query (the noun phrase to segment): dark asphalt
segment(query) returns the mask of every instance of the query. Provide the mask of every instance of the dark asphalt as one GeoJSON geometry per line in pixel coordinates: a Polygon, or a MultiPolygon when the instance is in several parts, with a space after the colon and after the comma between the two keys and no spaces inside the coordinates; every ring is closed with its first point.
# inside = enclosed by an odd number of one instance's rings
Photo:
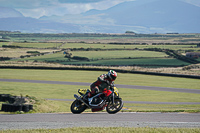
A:
{"type": "Polygon", "coordinates": [[[79,127],[174,127],[180,127],[189,128],[194,127],[199,128],[200,126],[200,113],[145,113],[137,113],[134,112],[130,113],[119,113],[115,114],[101,113],[85,113],[76,115],[71,113],[49,114],[24,114],[10,115],[0,114],[0,130],[7,129],[25,129],[48,128],[56,128],[79,127]]]}
{"type": "MultiPolygon", "coordinates": [[[[176,88],[160,87],[143,86],[132,85],[128,85],[116,84],[116,87],[120,88],[135,89],[151,90],[160,91],[177,92],[187,93],[191,93],[200,94],[200,90],[196,89],[190,89],[176,88]]],[[[92,83],[77,82],[57,81],[47,81],[35,80],[31,80],[15,79],[0,79],[0,81],[7,82],[19,82],[32,83],[36,83],[51,84],[55,84],[72,85],[88,86],[92,83]]]]}

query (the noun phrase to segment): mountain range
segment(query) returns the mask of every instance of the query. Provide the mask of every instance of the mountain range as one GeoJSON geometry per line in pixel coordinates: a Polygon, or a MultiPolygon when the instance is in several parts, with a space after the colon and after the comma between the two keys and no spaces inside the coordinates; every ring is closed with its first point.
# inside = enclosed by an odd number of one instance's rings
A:
{"type": "Polygon", "coordinates": [[[9,8],[5,8],[0,7],[0,30],[6,30],[26,32],[47,33],[111,33],[123,33],[127,31],[132,31],[138,33],[166,33],[170,32],[187,33],[200,33],[200,7],[178,0],[135,0],[137,1],[132,1],[121,3],[108,9],[104,10],[95,10],[93,9],[81,14],[67,14],[63,16],[55,16],[57,15],[49,16],[44,16],[38,19],[33,18],[25,17],[19,12],[13,9],[9,8]]]}

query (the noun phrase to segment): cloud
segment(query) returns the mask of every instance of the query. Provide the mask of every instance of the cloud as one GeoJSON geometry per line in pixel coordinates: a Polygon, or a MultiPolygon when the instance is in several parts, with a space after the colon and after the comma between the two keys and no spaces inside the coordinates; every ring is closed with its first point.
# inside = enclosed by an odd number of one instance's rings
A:
{"type": "Polygon", "coordinates": [[[113,6],[120,3],[127,1],[134,1],[132,0],[0,0],[1,5],[0,6],[13,8],[21,12],[24,16],[29,17],[38,18],[42,16],[48,16],[55,15],[62,16],[66,14],[79,14],[87,11],[92,9],[103,10],[104,10],[113,6]]]}

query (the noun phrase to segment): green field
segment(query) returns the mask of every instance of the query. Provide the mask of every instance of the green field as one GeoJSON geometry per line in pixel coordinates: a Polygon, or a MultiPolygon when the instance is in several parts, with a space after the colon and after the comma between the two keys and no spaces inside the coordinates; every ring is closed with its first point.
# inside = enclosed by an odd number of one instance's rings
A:
{"type": "MultiPolygon", "coordinates": [[[[149,35],[155,37],[143,37],[133,36],[129,37],[125,36],[117,37],[118,36],[103,37],[100,35],[95,35],[91,36],[85,35],[76,35],[80,36],[75,39],[75,35],[55,35],[57,37],[52,42],[46,41],[53,35],[49,34],[49,37],[45,34],[42,36],[46,36],[46,39],[41,42],[40,37],[41,35],[23,34],[21,40],[25,40],[20,42],[16,41],[6,42],[0,42],[0,57],[6,59],[7,57],[11,58],[10,61],[15,62],[21,61],[28,62],[57,63],[63,65],[104,65],[108,66],[112,65],[119,66],[133,66],[150,67],[148,68],[156,67],[154,68],[163,67],[181,67],[193,64],[189,61],[185,60],[179,60],[182,59],[178,56],[173,56],[165,53],[165,49],[169,49],[174,51],[184,56],[186,52],[196,52],[200,51],[196,44],[192,43],[185,43],[192,41],[196,42],[199,39],[192,35],[190,41],[188,40],[190,36],[182,35],[187,37],[185,38],[179,38],[176,36],[165,35],[167,36],[165,37],[154,35],[149,35]],[[24,37],[28,36],[37,36],[38,42],[28,42],[24,37]],[[36,51],[41,54],[33,57],[31,53],[27,53],[30,51],[36,51]],[[64,52],[72,55],[65,57],[64,52]],[[72,36],[72,38],[67,38],[67,36],[72,36]],[[2,47],[3,45],[7,45],[7,47],[2,47]],[[61,36],[62,36],[62,39],[58,37],[61,36]]],[[[16,38],[21,35],[12,34],[11,37],[16,38]]],[[[199,61],[199,59],[194,59],[195,61],[199,61]]]]}
{"type": "MultiPolygon", "coordinates": [[[[34,96],[42,100],[41,101],[42,105],[37,105],[37,112],[69,112],[69,109],[71,102],[44,101],[41,99],[74,99],[73,94],[77,93],[77,89],[89,89],[89,86],[66,85],[50,84],[28,83],[6,82],[1,82],[0,87],[0,94],[25,95],[34,96]]],[[[107,72],[103,71],[94,72],[96,71],[83,71],[61,70],[20,70],[4,69],[0,69],[0,78],[7,79],[17,79],[36,80],[59,81],[80,82],[93,83],[99,75],[107,72]]],[[[138,85],[145,86],[171,87],[177,88],[196,89],[200,89],[199,86],[200,81],[198,79],[178,78],[158,76],[151,76],[136,74],[130,74],[118,73],[118,77],[115,83],[116,84],[138,85]]],[[[120,96],[122,97],[124,101],[136,101],[167,102],[200,102],[200,98],[199,94],[185,93],[172,92],[158,91],[142,90],[134,89],[118,88],[120,92],[120,96]]],[[[200,111],[200,105],[180,105],[144,104],[126,104],[125,102],[123,111],[146,111],[171,112],[175,111],[198,112],[200,111]]]]}
{"type": "Polygon", "coordinates": [[[175,59],[165,59],[161,58],[151,59],[152,58],[147,59],[143,58],[144,59],[122,59],[124,60],[118,59],[105,60],[91,61],[78,61],[80,62],[75,61],[65,62],[61,62],[61,64],[67,64],[71,65],[75,64],[79,65],[77,64],[85,65],[83,64],[99,65],[109,65],[107,66],[114,65],[118,66],[122,65],[126,66],[127,65],[132,65],[148,67],[148,65],[152,66],[153,65],[158,66],[162,66],[162,67],[166,65],[170,66],[171,64],[171,66],[178,65],[190,65],[190,63],[188,63],[175,59]]]}
{"type": "Polygon", "coordinates": [[[124,50],[122,51],[97,51],[99,52],[93,51],[72,51],[72,57],[71,59],[67,58],[65,58],[63,52],[53,53],[55,54],[49,54],[41,56],[37,56],[33,57],[18,59],[14,59],[11,61],[29,61],[48,62],[54,62],[62,64],[80,64],[85,65],[83,64],[102,65],[118,65],[116,66],[123,65],[146,65],[148,68],[148,65],[155,65],[159,66],[163,65],[163,66],[167,65],[171,66],[175,65],[180,66],[186,65],[190,65],[191,64],[174,58],[164,58],[168,56],[166,54],[161,52],[147,51],[139,51],[135,50],[135,51],[124,50]],[[88,61],[83,60],[79,60],[73,59],[74,56],[83,57],[85,57],[89,59],[88,61]]]}
{"type": "Polygon", "coordinates": [[[163,57],[168,56],[165,53],[149,51],[142,51],[134,50],[136,51],[123,50],[119,50],[121,51],[115,50],[117,51],[97,51],[99,52],[95,51],[80,51],[82,52],[75,51],[71,52],[72,54],[72,56],[82,56],[87,57],[87,58],[96,60],[97,59],[103,59],[101,58],[105,59],[118,58],[130,58],[128,57],[134,58],[151,57],[151,58],[156,57],[163,57]]]}
{"type": "MultiPolygon", "coordinates": [[[[157,58],[161,57],[160,58],[167,56],[166,54],[161,52],[145,51],[134,51],[124,50],[122,51],[97,51],[99,52],[93,51],[74,51],[69,53],[72,53],[72,57],[75,56],[83,57],[87,57],[87,58],[92,60],[105,59],[109,59],[132,58],[157,58]]],[[[28,58],[28,60],[36,60],[40,61],[49,60],[53,61],[54,60],[66,60],[69,58],[64,58],[65,54],[64,56],[63,52],[58,52],[60,53],[57,53],[50,55],[39,56],[39,57],[28,58]]]]}

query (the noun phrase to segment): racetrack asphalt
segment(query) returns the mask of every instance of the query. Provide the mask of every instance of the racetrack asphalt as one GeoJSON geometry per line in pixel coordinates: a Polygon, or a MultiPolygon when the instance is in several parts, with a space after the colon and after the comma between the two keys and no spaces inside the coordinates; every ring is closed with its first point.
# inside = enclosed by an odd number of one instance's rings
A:
{"type": "Polygon", "coordinates": [[[60,113],[30,114],[13,114],[15,115],[7,114],[0,114],[0,130],[11,129],[36,129],[40,128],[53,129],[58,128],[79,127],[153,127],[151,128],[159,127],[182,128],[200,128],[200,113],[168,113],[152,112],[146,113],[132,112],[122,113],[122,112],[115,114],[110,114],[102,112],[97,112],[99,113],[84,113],[80,114],[64,113],[60,113]]]}

